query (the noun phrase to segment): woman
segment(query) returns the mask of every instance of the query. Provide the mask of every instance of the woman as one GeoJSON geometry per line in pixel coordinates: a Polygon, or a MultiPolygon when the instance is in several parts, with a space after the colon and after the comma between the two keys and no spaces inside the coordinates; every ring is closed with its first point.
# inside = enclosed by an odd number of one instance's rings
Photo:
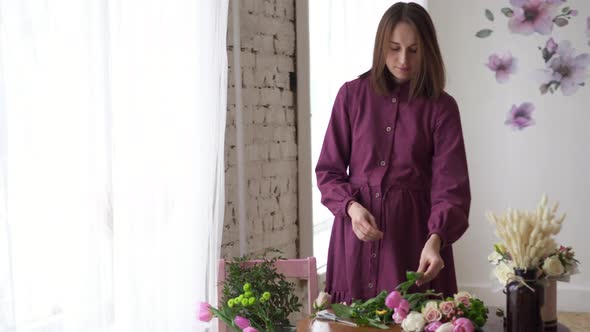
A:
{"type": "Polygon", "coordinates": [[[453,98],[443,91],[445,82],[444,67],[432,21],[427,12],[417,4],[399,2],[390,7],[380,21],[375,41],[372,68],[357,79],[343,84],[337,95],[316,171],[322,202],[335,216],[330,242],[326,280],[326,291],[331,294],[333,303],[374,297],[382,290],[391,290],[405,279],[406,271],[424,272],[415,290],[433,289],[449,296],[457,291],[452,245],[467,229],[470,200],[469,180],[458,106],[453,98]]]}

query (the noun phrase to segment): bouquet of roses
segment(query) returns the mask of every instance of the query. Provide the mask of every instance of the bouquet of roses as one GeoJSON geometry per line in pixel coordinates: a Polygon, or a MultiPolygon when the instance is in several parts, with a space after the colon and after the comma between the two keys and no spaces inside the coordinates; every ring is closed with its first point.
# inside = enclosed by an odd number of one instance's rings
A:
{"type": "Polygon", "coordinates": [[[484,305],[482,301],[465,292],[459,292],[451,298],[443,298],[442,294],[428,290],[423,293],[410,293],[409,289],[423,274],[408,271],[406,275],[407,280],[396,287],[395,291],[391,292],[383,291],[375,297],[366,301],[355,300],[350,306],[343,304],[332,304],[332,309],[337,317],[351,320],[360,326],[369,326],[387,330],[391,324],[398,323],[406,332],[472,332],[484,326],[487,320],[488,309],[484,305]]]}
{"type": "MultiPolygon", "coordinates": [[[[575,257],[575,253],[572,247],[559,246],[547,255],[539,260],[537,267],[537,275],[539,279],[550,278],[554,278],[558,280],[568,282],[572,274],[577,274],[579,261],[575,257]]],[[[513,276],[514,264],[510,253],[502,242],[494,245],[494,251],[488,257],[488,261],[495,266],[494,271],[495,276],[502,286],[505,286],[509,279],[513,276]]]]}

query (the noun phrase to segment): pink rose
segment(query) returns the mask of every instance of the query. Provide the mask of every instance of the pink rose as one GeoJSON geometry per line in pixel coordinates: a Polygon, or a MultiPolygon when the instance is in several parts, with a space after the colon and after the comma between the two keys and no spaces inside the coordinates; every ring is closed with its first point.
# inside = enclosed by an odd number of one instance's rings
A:
{"type": "Polygon", "coordinates": [[[259,332],[258,330],[252,327],[245,327],[247,328],[243,329],[243,332],[259,332]]]}
{"type": "Polygon", "coordinates": [[[453,332],[474,332],[475,329],[473,324],[469,319],[465,318],[459,318],[453,322],[454,327],[453,332]]]}
{"type": "Polygon", "coordinates": [[[439,304],[440,309],[443,315],[444,314],[446,316],[451,315],[454,311],[455,307],[455,303],[452,301],[444,301],[439,304]]]}
{"type": "Polygon", "coordinates": [[[250,327],[250,323],[248,319],[245,318],[240,316],[236,316],[234,320],[235,325],[239,327],[240,329],[244,329],[248,327],[250,327]]]}
{"type": "Polygon", "coordinates": [[[461,302],[466,307],[470,307],[470,300],[472,297],[472,295],[470,293],[463,291],[454,295],[454,299],[457,305],[459,305],[461,302]]]}
{"type": "Polygon", "coordinates": [[[209,304],[205,302],[201,302],[200,305],[199,310],[199,314],[198,316],[200,321],[207,322],[211,321],[211,320],[213,317],[212,313],[209,308],[210,308],[210,305],[209,304]]]}
{"type": "Polygon", "coordinates": [[[443,323],[439,321],[435,321],[430,323],[425,327],[424,332],[436,332],[436,331],[442,324],[443,323]]]}
{"type": "Polygon", "coordinates": [[[397,291],[393,291],[387,296],[385,300],[385,304],[388,308],[393,309],[397,308],[399,305],[402,299],[401,293],[397,291]]]}
{"type": "Polygon", "coordinates": [[[424,313],[424,317],[427,322],[431,322],[440,321],[442,318],[442,314],[437,308],[431,307],[427,307],[424,313]]]}

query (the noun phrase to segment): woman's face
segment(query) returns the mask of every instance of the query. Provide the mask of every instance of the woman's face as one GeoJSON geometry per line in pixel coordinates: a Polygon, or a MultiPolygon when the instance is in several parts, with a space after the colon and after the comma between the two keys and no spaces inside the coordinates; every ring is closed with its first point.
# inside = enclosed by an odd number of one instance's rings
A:
{"type": "Polygon", "coordinates": [[[388,69],[398,83],[402,83],[411,79],[414,74],[418,72],[420,64],[421,52],[418,41],[419,39],[416,32],[412,26],[405,22],[399,22],[394,28],[389,43],[386,58],[386,65],[388,69]]]}

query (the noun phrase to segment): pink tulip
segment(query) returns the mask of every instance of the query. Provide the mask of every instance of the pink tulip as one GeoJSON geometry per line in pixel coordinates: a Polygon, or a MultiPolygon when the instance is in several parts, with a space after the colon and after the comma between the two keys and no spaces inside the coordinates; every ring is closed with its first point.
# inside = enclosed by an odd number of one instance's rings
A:
{"type": "Polygon", "coordinates": [[[239,327],[240,329],[244,329],[248,327],[250,327],[250,322],[249,320],[245,318],[240,316],[236,316],[234,320],[235,325],[239,327]]]}
{"type": "Polygon", "coordinates": [[[435,332],[442,324],[442,322],[438,321],[434,321],[436,322],[432,322],[425,327],[424,331],[427,332],[435,332]]]}
{"type": "Polygon", "coordinates": [[[474,332],[475,329],[473,324],[469,319],[465,318],[458,318],[460,319],[456,319],[453,323],[454,327],[453,332],[474,332]]]}
{"type": "Polygon", "coordinates": [[[258,330],[252,327],[245,327],[247,328],[243,329],[243,332],[259,332],[258,330]]]}
{"type": "Polygon", "coordinates": [[[198,316],[200,321],[207,322],[211,321],[211,320],[213,317],[212,313],[210,309],[210,305],[209,304],[205,302],[201,302],[200,305],[199,310],[199,314],[198,316]]]}
{"type": "Polygon", "coordinates": [[[402,299],[400,302],[400,303],[397,308],[398,309],[403,311],[407,313],[409,312],[410,306],[409,302],[405,299],[402,299]]]}
{"type": "Polygon", "coordinates": [[[385,304],[388,308],[393,309],[397,308],[399,305],[402,299],[401,293],[397,291],[393,291],[387,296],[385,300],[385,304]]]}

